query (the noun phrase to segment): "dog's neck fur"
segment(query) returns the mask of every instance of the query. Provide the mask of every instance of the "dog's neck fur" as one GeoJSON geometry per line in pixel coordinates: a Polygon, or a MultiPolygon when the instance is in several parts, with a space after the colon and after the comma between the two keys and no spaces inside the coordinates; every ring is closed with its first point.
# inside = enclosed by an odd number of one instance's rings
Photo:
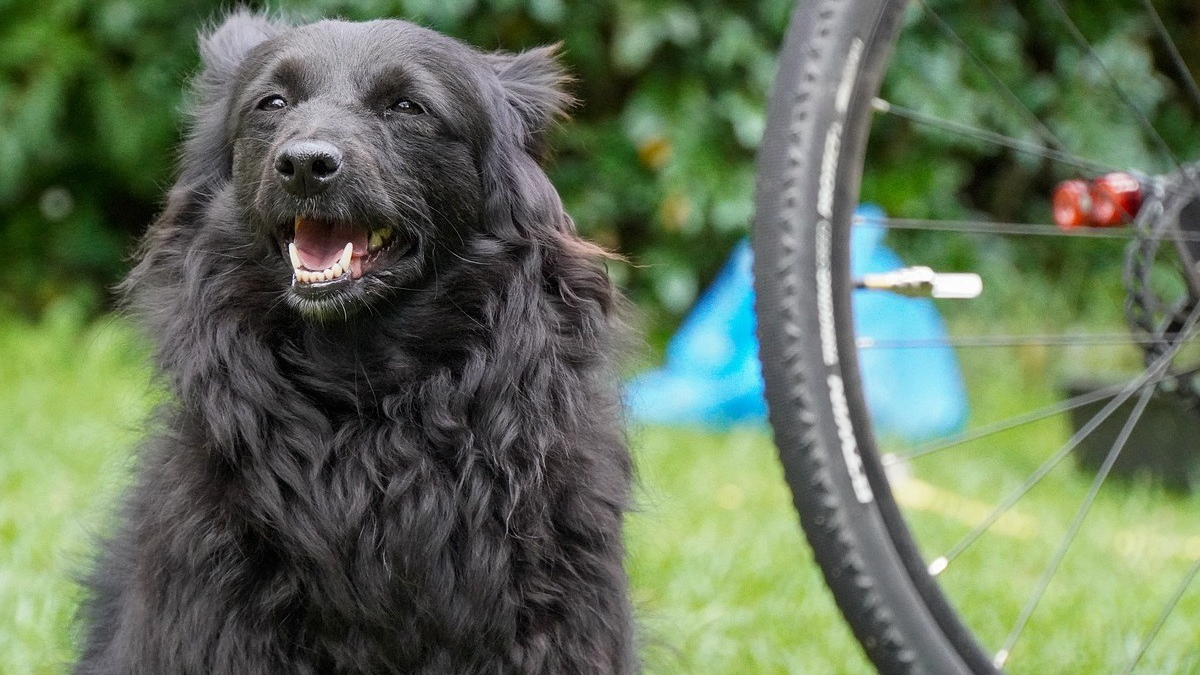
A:
{"type": "MultiPolygon", "coordinates": [[[[258,259],[262,252],[246,228],[212,227],[190,232],[178,231],[142,263],[128,286],[133,304],[158,341],[158,364],[179,403],[175,414],[203,436],[200,446],[235,467],[249,466],[261,459],[245,453],[252,447],[290,447],[310,471],[336,455],[338,434],[349,427],[408,419],[418,410],[427,418],[422,427],[399,430],[420,445],[440,446],[439,455],[472,455],[482,448],[503,453],[519,439],[508,435],[546,433],[564,443],[578,430],[594,425],[587,420],[608,419],[591,407],[616,397],[606,385],[609,311],[601,302],[555,294],[561,279],[549,259],[570,252],[528,249],[495,256],[497,244],[481,237],[475,251],[466,250],[426,285],[348,319],[313,322],[297,316],[273,296],[283,281],[258,259]],[[489,406],[522,413],[513,427],[491,432],[486,426],[495,420],[489,406]],[[549,411],[537,409],[535,401],[555,401],[554,428],[540,429],[549,411]],[[158,289],[152,296],[138,291],[149,284],[158,289]],[[471,440],[447,441],[459,435],[471,440]]],[[[520,445],[523,453],[545,452],[544,443],[520,445]]]]}

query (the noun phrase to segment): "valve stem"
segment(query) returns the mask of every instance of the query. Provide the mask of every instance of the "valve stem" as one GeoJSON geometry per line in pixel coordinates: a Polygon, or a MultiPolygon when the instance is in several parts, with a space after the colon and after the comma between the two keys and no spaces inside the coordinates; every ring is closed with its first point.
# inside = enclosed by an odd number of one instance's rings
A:
{"type": "Polygon", "coordinates": [[[981,295],[983,285],[981,277],[974,273],[939,273],[926,266],[914,266],[883,273],[864,274],[861,279],[855,281],[855,288],[863,289],[884,290],[910,297],[931,297],[941,299],[970,299],[981,295]]]}

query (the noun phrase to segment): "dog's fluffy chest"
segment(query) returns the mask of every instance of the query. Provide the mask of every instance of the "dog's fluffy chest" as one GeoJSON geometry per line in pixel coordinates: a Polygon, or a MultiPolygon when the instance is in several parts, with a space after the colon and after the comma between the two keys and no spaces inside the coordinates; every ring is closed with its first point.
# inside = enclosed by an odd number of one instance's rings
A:
{"type": "MultiPolygon", "coordinates": [[[[190,513],[210,513],[209,519],[172,520],[170,549],[187,549],[190,559],[221,559],[225,574],[206,586],[212,597],[236,598],[261,621],[277,623],[297,641],[334,654],[364,640],[375,644],[374,651],[410,657],[415,664],[422,658],[416,643],[455,645],[450,651],[471,655],[483,645],[512,640],[523,597],[532,585],[550,524],[538,521],[549,513],[545,504],[514,503],[511,488],[482,462],[449,462],[413,447],[413,441],[397,441],[392,453],[365,453],[360,439],[330,453],[326,466],[305,475],[303,481],[251,471],[235,479],[223,470],[208,474],[224,485],[196,485],[190,513]],[[212,537],[214,521],[227,524],[220,537],[212,537]],[[402,645],[396,636],[408,636],[402,645]]],[[[170,596],[174,582],[195,583],[190,574],[163,580],[155,594],[170,596]]],[[[202,562],[194,572],[200,575],[209,564],[202,562]]],[[[372,436],[388,436],[377,429],[372,436]]]]}

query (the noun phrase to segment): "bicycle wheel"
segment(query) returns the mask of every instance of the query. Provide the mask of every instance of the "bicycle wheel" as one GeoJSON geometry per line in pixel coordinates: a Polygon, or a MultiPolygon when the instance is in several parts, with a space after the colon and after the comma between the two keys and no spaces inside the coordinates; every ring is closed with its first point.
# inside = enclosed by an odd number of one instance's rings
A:
{"type": "MultiPolygon", "coordinates": [[[[809,0],[797,6],[786,35],[759,156],[754,245],[760,345],[771,425],[796,508],[828,585],[867,655],[882,673],[1193,672],[1200,666],[1200,589],[1192,587],[1200,562],[1194,527],[1197,427],[1197,251],[1200,226],[1196,128],[1200,99],[1176,30],[1147,0],[1116,8],[1050,0],[1038,5],[847,0],[809,0]],[[924,349],[950,353],[960,366],[970,412],[966,427],[913,433],[880,426],[866,361],[909,358],[924,349]],[[943,279],[922,268],[869,280],[853,263],[852,236],[879,226],[906,264],[980,275],[986,289],[978,299],[936,301],[948,334],[905,341],[903,326],[888,325],[889,340],[862,330],[872,294],[935,292],[943,279]],[[882,205],[883,218],[854,217],[860,200],[882,205]],[[1106,190],[1122,180],[1133,181],[1134,202],[1106,190]],[[1077,387],[1100,370],[1112,381],[1077,387]],[[1091,94],[1097,101],[1081,116],[1078,103],[1091,94]],[[1155,443],[1186,446],[1172,456],[1155,443]],[[1056,205],[1061,226],[1049,225],[1056,205]]],[[[935,416],[922,399],[907,402],[914,419],[935,416]]]]}

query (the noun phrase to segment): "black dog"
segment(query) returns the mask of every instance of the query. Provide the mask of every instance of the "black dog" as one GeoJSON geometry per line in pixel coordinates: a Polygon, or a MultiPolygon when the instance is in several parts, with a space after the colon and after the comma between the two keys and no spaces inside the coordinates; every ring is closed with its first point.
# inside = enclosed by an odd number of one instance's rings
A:
{"type": "Polygon", "coordinates": [[[157,344],[156,362],[174,398],[142,452],[140,473],[123,509],[123,524],[102,550],[82,613],[88,629],[76,673],[133,675],[550,674],[630,673],[636,669],[621,536],[631,473],[608,356],[617,299],[594,247],[582,242],[538,163],[544,130],[568,101],[552,49],[491,55],[400,20],[289,26],[242,12],[203,39],[193,123],[179,177],[124,289],[157,344]]]}

